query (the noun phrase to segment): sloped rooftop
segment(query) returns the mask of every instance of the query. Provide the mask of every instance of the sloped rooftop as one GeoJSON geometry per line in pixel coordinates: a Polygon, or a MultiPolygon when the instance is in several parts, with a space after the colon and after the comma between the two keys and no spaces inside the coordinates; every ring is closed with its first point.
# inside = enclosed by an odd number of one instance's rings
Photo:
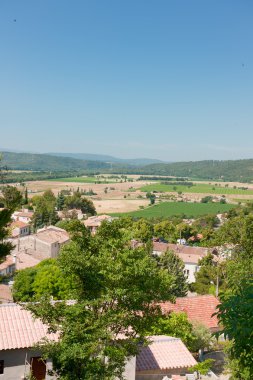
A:
{"type": "Polygon", "coordinates": [[[136,361],[136,371],[165,370],[180,368],[187,368],[192,366],[196,364],[196,361],[189,351],[180,339],[167,336],[154,336],[149,338],[153,341],[147,347],[143,347],[140,352],[137,356],[136,361]]]}
{"type": "Polygon", "coordinates": [[[196,295],[198,296],[177,298],[175,304],[169,302],[165,302],[160,304],[163,313],[168,313],[173,311],[178,312],[185,312],[191,322],[198,322],[202,324],[206,327],[210,329],[218,329],[218,321],[217,316],[213,316],[214,313],[217,312],[217,307],[219,304],[219,300],[212,295],[196,295]]]}
{"type": "Polygon", "coordinates": [[[39,319],[34,319],[31,313],[23,308],[19,305],[12,303],[8,304],[0,304],[0,350],[27,348],[31,347],[35,344],[39,342],[43,337],[47,337],[51,340],[57,340],[57,334],[47,334],[47,326],[42,323],[39,319]]]}

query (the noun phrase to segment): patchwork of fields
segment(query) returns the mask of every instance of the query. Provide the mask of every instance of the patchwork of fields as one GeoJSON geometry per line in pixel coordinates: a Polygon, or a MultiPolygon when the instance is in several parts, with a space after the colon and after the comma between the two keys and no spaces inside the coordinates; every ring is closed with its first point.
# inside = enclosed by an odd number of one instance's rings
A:
{"type": "Polygon", "coordinates": [[[191,186],[180,184],[167,184],[156,182],[152,183],[147,180],[138,182],[137,178],[131,178],[131,182],[125,182],[125,177],[118,176],[114,178],[110,178],[105,175],[99,176],[63,178],[59,178],[52,180],[27,182],[30,197],[36,194],[41,194],[50,187],[56,196],[62,190],[75,191],[78,189],[82,191],[92,190],[94,194],[90,198],[94,203],[98,213],[106,213],[119,216],[124,215],[130,215],[134,217],[144,217],[149,218],[156,217],[165,218],[176,215],[190,218],[208,214],[215,214],[225,212],[234,207],[240,202],[244,203],[251,198],[253,199],[253,190],[250,184],[228,183],[227,185],[218,183],[195,183],[191,186]],[[174,198],[169,201],[165,198],[163,202],[148,207],[149,200],[146,197],[146,193],[151,191],[168,193],[168,197],[173,196],[174,198]],[[227,204],[213,203],[200,203],[200,201],[205,194],[226,196],[227,204]],[[244,187],[249,189],[241,189],[237,187],[244,187]]]}

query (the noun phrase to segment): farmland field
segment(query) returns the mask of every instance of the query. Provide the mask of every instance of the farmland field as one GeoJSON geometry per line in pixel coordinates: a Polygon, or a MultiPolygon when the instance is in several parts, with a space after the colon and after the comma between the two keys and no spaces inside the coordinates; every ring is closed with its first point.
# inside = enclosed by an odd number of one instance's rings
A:
{"type": "Polygon", "coordinates": [[[228,204],[212,203],[197,203],[175,202],[162,202],[162,203],[155,205],[149,207],[145,209],[121,214],[123,213],[112,214],[115,216],[126,216],[126,215],[134,217],[153,218],[159,217],[164,218],[174,216],[179,216],[183,215],[188,218],[197,217],[208,214],[214,214],[226,212],[235,207],[235,205],[228,204]]]}
{"type": "MultiPolygon", "coordinates": [[[[48,179],[48,181],[53,182],[62,182],[83,183],[91,183],[106,184],[115,183],[116,181],[111,179],[92,177],[70,177],[68,178],[64,178],[48,179]]],[[[119,180],[118,182],[120,182],[119,180]]]]}
{"type": "Polygon", "coordinates": [[[161,192],[177,192],[181,191],[183,193],[199,193],[218,194],[222,195],[223,194],[230,194],[249,195],[253,195],[253,189],[248,189],[246,190],[235,188],[218,186],[205,184],[194,184],[193,186],[181,185],[175,185],[156,183],[158,184],[152,184],[141,187],[141,191],[146,192],[150,192],[154,191],[161,192]]]}

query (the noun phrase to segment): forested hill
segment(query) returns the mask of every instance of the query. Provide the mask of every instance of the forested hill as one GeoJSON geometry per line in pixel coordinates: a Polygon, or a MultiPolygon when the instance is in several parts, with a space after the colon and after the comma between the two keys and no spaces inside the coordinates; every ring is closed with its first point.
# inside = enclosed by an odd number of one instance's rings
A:
{"type": "Polygon", "coordinates": [[[161,175],[181,177],[186,177],[195,179],[218,180],[248,182],[253,180],[253,159],[243,159],[241,160],[235,160],[217,161],[211,160],[191,162],[180,162],[164,164],[163,163],[147,165],[139,170],[139,174],[156,175],[161,175]]]}
{"type": "Polygon", "coordinates": [[[133,166],[142,166],[157,163],[162,163],[163,161],[157,159],[147,158],[142,158],[124,159],[112,156],[99,154],[81,153],[47,153],[50,155],[64,157],[68,157],[85,160],[94,161],[98,161],[110,163],[117,163],[126,166],[130,165],[133,166]]]}
{"type": "Polygon", "coordinates": [[[8,169],[13,170],[22,170],[45,171],[68,171],[75,170],[73,171],[85,170],[105,170],[112,167],[110,164],[103,162],[95,161],[91,161],[66,157],[61,157],[53,156],[42,154],[20,153],[8,152],[2,152],[2,165],[6,165],[8,169]]]}
{"type": "Polygon", "coordinates": [[[155,163],[147,165],[142,165],[136,166],[117,163],[78,159],[69,157],[61,157],[42,154],[3,152],[1,166],[5,165],[11,170],[25,170],[50,172],[50,179],[53,176],[59,177],[60,172],[69,172],[65,175],[74,176],[78,173],[110,173],[133,174],[148,175],[157,176],[162,175],[167,176],[186,177],[190,179],[216,180],[233,181],[248,182],[253,181],[253,159],[219,161],[207,160],[206,161],[166,163],[155,163]]]}

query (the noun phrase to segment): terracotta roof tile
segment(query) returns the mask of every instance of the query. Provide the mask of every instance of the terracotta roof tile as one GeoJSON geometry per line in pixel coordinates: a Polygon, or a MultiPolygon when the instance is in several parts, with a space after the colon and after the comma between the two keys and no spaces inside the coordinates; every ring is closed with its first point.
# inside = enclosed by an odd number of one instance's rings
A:
{"type": "Polygon", "coordinates": [[[218,321],[217,316],[211,316],[218,310],[216,309],[219,304],[219,300],[212,295],[197,295],[199,296],[177,298],[175,304],[169,302],[161,303],[160,305],[163,313],[168,313],[173,311],[178,312],[185,312],[191,322],[197,322],[201,323],[210,329],[218,329],[218,321]]]}
{"type": "Polygon", "coordinates": [[[154,242],[153,245],[153,251],[160,252],[165,252],[169,249],[173,251],[176,254],[182,259],[184,263],[189,263],[198,264],[198,262],[201,258],[205,257],[208,253],[208,249],[203,247],[195,247],[177,244],[164,243],[160,242],[154,242]]]}
{"type": "Polygon", "coordinates": [[[163,370],[179,368],[187,368],[192,366],[196,364],[196,361],[183,343],[180,339],[167,336],[155,336],[150,338],[153,342],[147,346],[142,348],[136,359],[136,371],[163,370]]]}
{"type": "Polygon", "coordinates": [[[17,212],[14,214],[18,217],[27,217],[32,218],[32,217],[34,213],[33,211],[24,212],[20,211],[22,212],[17,212]]]}
{"type": "Polygon", "coordinates": [[[10,224],[11,229],[12,228],[16,228],[29,227],[29,224],[18,220],[13,222],[10,224]]]}
{"type": "Polygon", "coordinates": [[[57,340],[57,334],[47,334],[47,326],[45,325],[38,319],[35,320],[32,315],[29,311],[22,309],[21,305],[13,304],[2,304],[0,307],[0,350],[14,349],[23,348],[28,348],[39,342],[43,337],[47,337],[51,340],[57,340]]]}
{"type": "Polygon", "coordinates": [[[14,265],[14,259],[12,255],[7,255],[5,259],[5,261],[3,261],[0,265],[0,271],[1,271],[7,268],[12,265],[14,265]]]}

